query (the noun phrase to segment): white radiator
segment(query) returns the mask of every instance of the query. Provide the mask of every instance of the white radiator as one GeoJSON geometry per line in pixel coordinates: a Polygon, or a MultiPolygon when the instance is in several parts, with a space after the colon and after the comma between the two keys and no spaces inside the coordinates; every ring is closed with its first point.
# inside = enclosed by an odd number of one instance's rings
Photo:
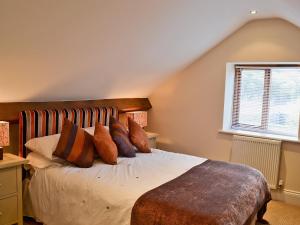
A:
{"type": "Polygon", "coordinates": [[[233,139],[231,157],[231,161],[233,162],[245,164],[255,168],[261,171],[267,179],[269,187],[272,189],[277,189],[278,183],[279,170],[281,151],[281,141],[272,140],[259,138],[240,136],[234,135],[233,139]]]}

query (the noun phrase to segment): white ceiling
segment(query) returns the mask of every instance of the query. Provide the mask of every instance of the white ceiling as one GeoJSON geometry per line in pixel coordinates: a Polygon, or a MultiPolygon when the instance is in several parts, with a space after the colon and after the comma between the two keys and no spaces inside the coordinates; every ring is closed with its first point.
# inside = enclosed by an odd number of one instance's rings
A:
{"type": "Polygon", "coordinates": [[[300,26],[300,0],[149,0],[28,0],[24,1],[14,0],[0,0],[0,101],[59,100],[108,98],[121,97],[144,97],[149,95],[153,88],[169,76],[192,62],[248,21],[260,18],[280,17],[300,26]],[[252,9],[258,10],[258,15],[252,16],[248,13],[252,9]]]}

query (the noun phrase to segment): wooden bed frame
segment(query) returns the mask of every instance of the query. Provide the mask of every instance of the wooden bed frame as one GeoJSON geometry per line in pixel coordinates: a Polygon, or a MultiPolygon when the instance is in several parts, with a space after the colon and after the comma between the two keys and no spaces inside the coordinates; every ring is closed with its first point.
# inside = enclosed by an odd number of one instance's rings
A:
{"type": "Polygon", "coordinates": [[[63,101],[41,102],[18,102],[0,103],[0,120],[4,121],[8,121],[10,124],[10,146],[5,148],[5,151],[10,153],[17,154],[19,147],[19,136],[18,125],[19,113],[24,110],[47,109],[77,108],[81,108],[101,106],[106,106],[117,107],[119,110],[119,115],[121,118],[124,117],[124,113],[132,111],[146,111],[152,108],[151,104],[148,98],[121,98],[117,99],[110,99],[92,100],[70,101],[63,101]]]}
{"type": "Polygon", "coordinates": [[[0,120],[7,121],[11,123],[18,123],[19,112],[24,110],[45,109],[50,109],[73,108],[79,108],[99,106],[109,106],[118,107],[120,113],[123,113],[133,111],[147,111],[152,107],[150,102],[148,98],[122,98],[118,99],[111,99],[93,100],[71,101],[64,101],[42,102],[20,102],[0,103],[0,120]]]}

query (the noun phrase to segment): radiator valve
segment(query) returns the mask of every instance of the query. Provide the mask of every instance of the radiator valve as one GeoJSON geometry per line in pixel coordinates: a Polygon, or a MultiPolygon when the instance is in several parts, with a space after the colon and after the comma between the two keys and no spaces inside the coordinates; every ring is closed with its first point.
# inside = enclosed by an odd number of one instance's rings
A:
{"type": "Polygon", "coordinates": [[[284,185],[284,180],[282,179],[280,179],[278,184],[280,188],[281,187],[284,185]]]}

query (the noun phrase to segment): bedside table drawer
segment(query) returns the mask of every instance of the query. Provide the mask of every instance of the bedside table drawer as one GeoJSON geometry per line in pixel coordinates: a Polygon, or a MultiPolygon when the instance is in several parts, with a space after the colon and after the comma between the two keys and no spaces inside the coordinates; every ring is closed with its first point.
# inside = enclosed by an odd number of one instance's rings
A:
{"type": "Polygon", "coordinates": [[[18,219],[18,203],[17,196],[12,196],[14,197],[11,197],[0,200],[0,224],[2,225],[16,223],[18,219]]]}
{"type": "Polygon", "coordinates": [[[17,192],[17,188],[16,171],[16,167],[11,167],[13,168],[9,168],[1,170],[0,171],[0,197],[2,197],[9,194],[15,193],[17,192]]]}

